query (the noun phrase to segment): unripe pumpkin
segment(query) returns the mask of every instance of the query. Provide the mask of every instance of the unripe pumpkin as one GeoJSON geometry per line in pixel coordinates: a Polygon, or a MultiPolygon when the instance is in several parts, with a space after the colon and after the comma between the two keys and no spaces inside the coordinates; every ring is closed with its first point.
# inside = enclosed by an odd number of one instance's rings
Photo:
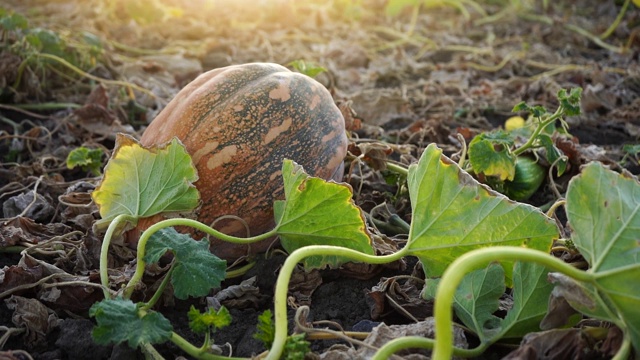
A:
{"type": "Polygon", "coordinates": [[[536,160],[526,156],[517,157],[517,161],[515,167],[515,175],[513,181],[504,181],[504,194],[513,200],[520,201],[528,200],[540,187],[544,181],[547,175],[546,169],[542,166],[538,164],[536,160]]]}
{"type": "MultiPolygon", "coordinates": [[[[289,158],[302,165],[308,174],[326,179],[341,180],[343,173],[343,160],[346,154],[347,140],[343,116],[325,87],[311,78],[291,71],[280,65],[265,63],[253,63],[220,68],[202,74],[180,91],[152,122],[144,132],[140,142],[145,146],[160,145],[177,136],[185,146],[197,168],[199,179],[195,184],[201,195],[202,205],[197,212],[197,220],[210,224],[223,215],[235,215],[246,221],[253,236],[274,228],[273,207],[274,200],[284,199],[281,171],[283,160],[289,158]]],[[[212,251],[222,258],[235,259],[247,253],[248,247],[212,239],[212,251]]],[[[246,228],[238,220],[222,219],[213,227],[227,234],[245,237],[246,228]]],[[[250,246],[250,253],[264,251],[272,241],[264,241],[250,246]]],[[[139,223],[139,229],[149,226],[156,218],[139,223]]],[[[193,232],[196,238],[203,237],[203,233],[193,232]]]]}

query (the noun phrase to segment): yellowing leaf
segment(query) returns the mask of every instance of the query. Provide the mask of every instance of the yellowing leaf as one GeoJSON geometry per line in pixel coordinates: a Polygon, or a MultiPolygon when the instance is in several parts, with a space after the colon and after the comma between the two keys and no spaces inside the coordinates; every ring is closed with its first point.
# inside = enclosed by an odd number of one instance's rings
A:
{"type": "Polygon", "coordinates": [[[112,156],[104,170],[104,176],[101,183],[92,194],[92,198],[99,208],[103,223],[109,222],[119,215],[124,214],[139,218],[152,216],[164,212],[184,212],[193,210],[199,204],[199,193],[192,183],[198,179],[196,170],[189,155],[177,138],[162,146],[151,148],[144,148],[132,137],[122,134],[117,134],[116,145],[112,156]]]}
{"type": "Polygon", "coordinates": [[[512,135],[500,130],[490,133],[483,133],[478,135],[470,142],[468,150],[469,160],[475,174],[483,174],[490,177],[494,176],[502,181],[514,179],[515,173],[516,156],[511,152],[510,147],[513,143],[512,135]]]}
{"type": "MultiPolygon", "coordinates": [[[[290,160],[285,160],[283,167],[283,173],[285,196],[286,200],[274,202],[274,210],[277,224],[277,233],[280,237],[282,245],[289,253],[301,247],[312,245],[332,245],[345,247],[369,254],[373,254],[373,250],[361,210],[353,203],[351,189],[348,185],[329,182],[310,176],[304,172],[301,166],[290,160]]],[[[307,269],[316,268],[321,268],[327,265],[334,267],[349,260],[330,256],[312,256],[304,260],[304,264],[307,269]]]]}

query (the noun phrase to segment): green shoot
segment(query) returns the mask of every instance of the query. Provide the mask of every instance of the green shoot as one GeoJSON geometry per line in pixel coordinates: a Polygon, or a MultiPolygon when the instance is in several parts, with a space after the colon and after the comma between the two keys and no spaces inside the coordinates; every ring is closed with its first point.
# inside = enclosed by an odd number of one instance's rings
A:
{"type": "Polygon", "coordinates": [[[214,332],[229,325],[232,320],[231,316],[228,310],[223,306],[218,310],[211,308],[204,312],[201,312],[192,305],[188,313],[189,322],[189,326],[194,333],[203,334],[210,332],[214,332]]]}
{"type": "MultiPolygon", "coordinates": [[[[310,352],[310,344],[305,338],[305,334],[301,333],[302,334],[294,334],[287,337],[284,345],[282,357],[280,358],[291,360],[303,359],[306,353],[310,352]]],[[[275,327],[272,310],[265,310],[258,318],[257,330],[253,337],[258,340],[262,341],[266,348],[271,348],[275,338],[275,327]]]]}
{"type": "Polygon", "coordinates": [[[72,169],[80,166],[83,171],[88,171],[95,176],[99,176],[101,172],[100,171],[102,165],[102,161],[103,151],[100,149],[89,149],[85,147],[80,147],[71,151],[68,155],[66,161],[67,168],[72,169]]]}
{"type": "Polygon", "coordinates": [[[287,65],[291,67],[298,72],[308,76],[314,78],[320,74],[327,71],[327,69],[312,62],[301,60],[294,60],[287,65]]]}
{"type": "Polygon", "coordinates": [[[265,348],[271,348],[274,340],[275,334],[275,326],[273,322],[273,314],[271,310],[267,309],[263,313],[259,315],[256,333],[252,336],[256,339],[259,340],[264,344],[265,348]]]}

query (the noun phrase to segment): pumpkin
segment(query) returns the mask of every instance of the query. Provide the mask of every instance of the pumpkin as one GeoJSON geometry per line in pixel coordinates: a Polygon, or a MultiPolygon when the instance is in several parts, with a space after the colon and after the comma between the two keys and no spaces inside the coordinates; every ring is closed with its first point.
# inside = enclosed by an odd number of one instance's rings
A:
{"type": "Polygon", "coordinates": [[[504,182],[504,189],[503,193],[511,199],[518,201],[526,201],[538,190],[544,181],[547,175],[547,170],[534,159],[525,156],[517,157],[517,161],[515,167],[515,175],[513,180],[504,182]]]}
{"type": "MultiPolygon", "coordinates": [[[[183,142],[197,169],[199,180],[195,183],[203,202],[196,214],[199,221],[209,224],[215,223],[214,228],[228,234],[244,237],[248,234],[245,225],[236,219],[224,218],[216,222],[221,216],[232,215],[244,219],[253,236],[274,228],[273,201],[284,198],[281,170],[283,159],[288,158],[302,165],[307,173],[314,176],[339,181],[343,174],[343,160],[346,154],[347,140],[343,116],[325,87],[311,78],[276,64],[264,63],[252,63],[219,68],[202,74],[180,91],[152,122],[144,132],[140,142],[145,146],[164,144],[176,136],[183,142]]],[[[271,244],[271,240],[253,244],[249,247],[211,239],[213,252],[220,257],[230,260],[246,254],[264,251],[271,244]]],[[[138,225],[144,227],[160,219],[156,218],[138,225]]],[[[201,238],[204,234],[193,231],[194,238],[201,238]]]]}

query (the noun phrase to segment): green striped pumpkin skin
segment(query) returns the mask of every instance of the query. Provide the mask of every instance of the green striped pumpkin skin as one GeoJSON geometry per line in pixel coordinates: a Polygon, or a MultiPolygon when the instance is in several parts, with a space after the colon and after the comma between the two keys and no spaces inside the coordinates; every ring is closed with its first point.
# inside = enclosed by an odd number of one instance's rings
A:
{"type": "MultiPolygon", "coordinates": [[[[341,180],[343,173],[343,161],[346,154],[347,140],[343,116],[325,87],[311,78],[291,71],[277,64],[253,63],[222,68],[204,73],[180,91],[144,132],[140,142],[145,146],[163,144],[177,136],[190,154],[198,171],[199,180],[195,184],[201,194],[202,204],[197,213],[198,220],[208,224],[225,215],[235,215],[245,220],[253,236],[274,228],[273,201],[284,198],[281,169],[284,158],[292,159],[303,167],[309,174],[326,179],[341,180]]],[[[246,254],[248,247],[213,240],[212,251],[222,258],[233,259],[246,254]]],[[[246,228],[237,220],[224,219],[216,223],[214,227],[228,234],[245,237],[247,233],[246,228]]],[[[251,253],[263,251],[270,245],[270,241],[250,245],[251,253]]],[[[197,238],[203,235],[195,232],[197,238]]]]}

